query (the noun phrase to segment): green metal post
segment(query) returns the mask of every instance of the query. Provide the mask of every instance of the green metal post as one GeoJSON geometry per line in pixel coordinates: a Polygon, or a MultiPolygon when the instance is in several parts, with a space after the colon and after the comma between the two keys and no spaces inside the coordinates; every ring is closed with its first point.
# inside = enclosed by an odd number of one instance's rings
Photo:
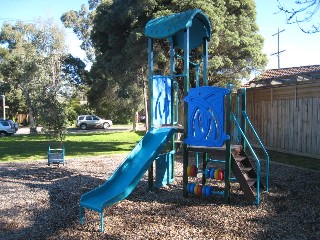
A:
{"type": "Polygon", "coordinates": [[[205,38],[203,40],[203,51],[204,55],[203,60],[203,82],[204,86],[207,86],[208,84],[208,40],[209,39],[205,38]]]}
{"type": "Polygon", "coordinates": [[[148,38],[148,107],[148,124],[149,130],[150,128],[153,124],[153,109],[152,105],[153,89],[153,60],[154,56],[153,45],[153,40],[152,38],[148,38]]]}
{"type": "MultiPolygon", "coordinates": [[[[207,38],[203,38],[203,73],[203,84],[204,86],[208,86],[208,40],[207,38]]],[[[203,170],[204,172],[207,166],[208,153],[203,153],[203,170]]],[[[206,182],[205,174],[203,174],[203,176],[202,183],[205,184],[206,182]]]]}
{"type": "MultiPolygon", "coordinates": [[[[171,76],[175,75],[174,74],[175,70],[175,52],[173,40],[172,38],[169,39],[170,47],[170,72],[171,76]]],[[[171,120],[173,124],[175,116],[174,105],[175,107],[174,100],[175,100],[174,97],[175,88],[174,87],[174,81],[173,77],[172,76],[171,78],[171,120]]]]}
{"type": "Polygon", "coordinates": [[[207,153],[203,153],[203,169],[202,180],[202,184],[205,185],[206,183],[205,170],[207,166],[207,161],[208,155],[207,153]]]}
{"type": "MultiPolygon", "coordinates": [[[[231,166],[231,141],[230,137],[227,141],[226,139],[226,146],[225,173],[225,181],[224,198],[226,203],[230,203],[230,186],[231,166]]],[[[230,93],[226,99],[226,134],[230,136],[231,134],[231,113],[232,99],[232,95],[230,91],[230,93]]]]}
{"type": "MultiPolygon", "coordinates": [[[[172,76],[171,79],[171,121],[172,125],[174,124],[175,114],[175,108],[174,110],[175,104],[175,93],[174,80],[172,76]]],[[[174,47],[173,40],[172,38],[169,39],[170,47],[170,74],[173,75],[174,75],[175,69],[175,51],[174,47]]],[[[171,170],[172,175],[170,176],[172,180],[174,177],[174,169],[175,155],[173,155],[172,158],[172,172],[171,170]]],[[[175,139],[175,134],[172,137],[172,149],[175,153],[176,150],[175,139]]]]}
{"type": "MultiPolygon", "coordinates": [[[[246,112],[246,88],[242,88],[241,101],[241,105],[242,111],[246,112]]],[[[242,113],[241,115],[241,128],[244,133],[245,135],[246,133],[246,119],[244,115],[242,113]]],[[[244,152],[246,149],[246,143],[243,137],[241,139],[241,145],[243,146],[244,152]]]]}
{"type": "MultiPolygon", "coordinates": [[[[189,33],[189,28],[187,28],[184,33],[184,76],[185,74],[184,81],[184,97],[188,96],[190,82],[189,81],[189,33]]],[[[183,143],[183,195],[186,197],[188,195],[187,190],[188,178],[187,173],[188,161],[188,157],[189,153],[188,152],[187,145],[183,143]]],[[[188,128],[188,105],[185,101],[184,104],[184,138],[187,138],[188,128]]]]}
{"type": "MultiPolygon", "coordinates": [[[[153,59],[154,55],[153,48],[153,40],[152,38],[148,38],[148,124],[149,130],[150,128],[153,124],[153,109],[152,105],[153,91],[153,59]]],[[[153,162],[148,170],[148,186],[149,190],[153,188],[153,162]]]]}

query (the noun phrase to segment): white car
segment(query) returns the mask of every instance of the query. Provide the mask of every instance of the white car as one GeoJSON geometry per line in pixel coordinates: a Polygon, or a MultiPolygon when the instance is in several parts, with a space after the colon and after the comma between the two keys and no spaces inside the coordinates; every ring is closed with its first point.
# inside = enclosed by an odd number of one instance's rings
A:
{"type": "Polygon", "coordinates": [[[88,128],[102,128],[107,129],[111,127],[112,125],[112,121],[110,120],[106,120],[94,115],[79,115],[76,122],[76,126],[83,130],[85,130],[88,128]]]}
{"type": "Polygon", "coordinates": [[[0,120],[0,137],[4,137],[5,136],[14,134],[16,131],[14,125],[12,124],[7,120],[0,120]]]}

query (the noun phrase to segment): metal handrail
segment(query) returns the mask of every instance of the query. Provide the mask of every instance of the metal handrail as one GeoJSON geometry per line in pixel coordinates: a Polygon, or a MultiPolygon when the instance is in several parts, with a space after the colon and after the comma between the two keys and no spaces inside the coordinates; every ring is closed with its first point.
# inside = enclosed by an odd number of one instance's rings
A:
{"type": "Polygon", "coordinates": [[[245,111],[242,111],[242,113],[249,125],[251,129],[258,141],[266,157],[266,192],[268,192],[269,186],[269,175],[270,159],[269,155],[262,142],[249,118],[245,111]]]}
{"type": "Polygon", "coordinates": [[[238,129],[238,130],[242,136],[247,145],[248,146],[256,161],[256,165],[257,179],[257,186],[256,190],[257,194],[256,199],[256,205],[259,205],[260,201],[260,172],[261,170],[260,165],[260,161],[252,147],[244,132],[243,132],[237,119],[235,115],[231,111],[231,116],[232,116],[236,126],[238,129]]]}
{"type": "MultiPolygon", "coordinates": [[[[240,116],[240,98],[242,95],[242,93],[241,93],[237,95],[236,102],[236,117],[239,118],[240,116]]],[[[240,142],[240,138],[239,133],[236,128],[234,131],[234,137],[235,141],[239,143],[240,142]]]]}

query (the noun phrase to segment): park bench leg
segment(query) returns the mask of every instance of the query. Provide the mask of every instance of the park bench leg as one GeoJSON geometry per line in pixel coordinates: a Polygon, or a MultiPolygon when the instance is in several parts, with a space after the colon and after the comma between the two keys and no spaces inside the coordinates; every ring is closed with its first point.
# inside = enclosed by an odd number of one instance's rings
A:
{"type": "Polygon", "coordinates": [[[80,224],[84,224],[84,219],[85,215],[84,208],[80,206],[80,224]]]}
{"type": "Polygon", "coordinates": [[[100,231],[103,232],[104,232],[104,213],[102,209],[102,212],[100,214],[100,231]]]}

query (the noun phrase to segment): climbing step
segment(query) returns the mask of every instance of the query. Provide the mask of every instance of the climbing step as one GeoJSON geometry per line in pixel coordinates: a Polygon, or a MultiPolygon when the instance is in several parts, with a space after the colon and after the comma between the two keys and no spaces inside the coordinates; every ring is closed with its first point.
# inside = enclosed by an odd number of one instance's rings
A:
{"type": "MultiPolygon", "coordinates": [[[[232,151],[232,155],[231,168],[233,173],[238,181],[243,192],[248,201],[256,202],[256,198],[257,176],[257,175],[256,171],[250,160],[247,156],[243,149],[239,150],[241,151],[232,151]]],[[[260,188],[263,188],[263,186],[260,182],[260,188]]]]}

